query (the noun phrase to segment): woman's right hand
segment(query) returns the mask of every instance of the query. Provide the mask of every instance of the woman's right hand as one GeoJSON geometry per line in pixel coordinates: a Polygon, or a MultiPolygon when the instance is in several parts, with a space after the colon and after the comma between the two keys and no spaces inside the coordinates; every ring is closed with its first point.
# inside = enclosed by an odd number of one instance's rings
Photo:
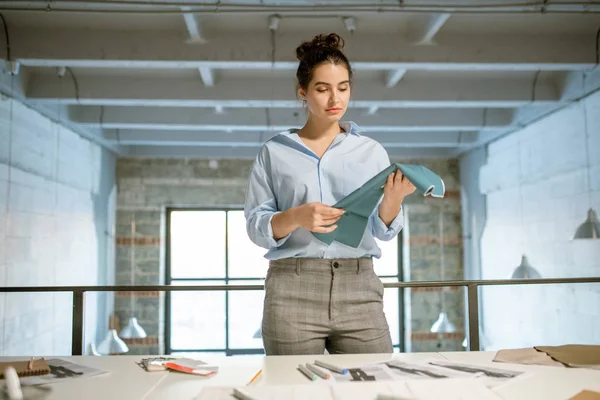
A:
{"type": "Polygon", "coordinates": [[[335,224],[343,214],[344,210],[332,207],[319,202],[312,202],[293,208],[293,219],[296,226],[301,227],[313,232],[326,233],[334,231],[337,227],[335,224]]]}

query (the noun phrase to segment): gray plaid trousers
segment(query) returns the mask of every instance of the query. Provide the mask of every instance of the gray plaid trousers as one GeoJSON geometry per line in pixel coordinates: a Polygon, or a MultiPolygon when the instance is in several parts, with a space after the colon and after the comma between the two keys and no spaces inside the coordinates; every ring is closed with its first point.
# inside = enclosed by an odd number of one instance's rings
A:
{"type": "Polygon", "coordinates": [[[344,259],[287,258],[270,262],[265,282],[265,294],[262,325],[263,344],[267,355],[284,355],[323,354],[326,348],[330,354],[343,353],[391,353],[393,349],[388,324],[383,311],[383,285],[379,277],[374,273],[372,258],[344,259]]]}

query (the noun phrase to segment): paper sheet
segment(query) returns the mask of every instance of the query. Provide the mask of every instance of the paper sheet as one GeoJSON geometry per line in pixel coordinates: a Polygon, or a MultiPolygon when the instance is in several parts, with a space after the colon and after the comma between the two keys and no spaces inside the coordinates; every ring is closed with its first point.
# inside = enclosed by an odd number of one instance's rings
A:
{"type": "MultiPolygon", "coordinates": [[[[424,380],[396,382],[352,382],[329,384],[308,383],[297,385],[249,386],[240,388],[254,400],[342,400],[349,399],[376,400],[380,394],[399,396],[408,400],[503,400],[481,381],[475,379],[442,379],[438,380],[424,380]]],[[[221,388],[207,387],[193,400],[232,400],[236,399],[232,394],[234,388],[221,388]]]]}
{"type": "Polygon", "coordinates": [[[521,371],[510,370],[505,368],[499,368],[441,360],[426,360],[415,362],[407,362],[393,359],[382,363],[371,364],[348,368],[349,374],[341,374],[329,371],[335,382],[376,382],[442,379],[457,379],[476,378],[481,380],[486,385],[491,388],[510,381],[515,378],[528,375],[521,371]]]}
{"type": "Polygon", "coordinates": [[[233,395],[233,387],[206,387],[192,400],[235,400],[235,397],[233,395]]]}
{"type": "Polygon", "coordinates": [[[348,383],[336,384],[334,393],[337,397],[336,400],[355,399],[376,399],[379,394],[401,396],[408,399],[412,399],[412,395],[405,382],[362,382],[360,383],[348,383]]]}
{"type": "MultiPolygon", "coordinates": [[[[404,399],[415,400],[499,400],[503,399],[491,389],[496,386],[527,375],[523,372],[500,368],[442,360],[424,360],[416,362],[407,362],[393,359],[388,361],[352,367],[348,367],[349,374],[341,374],[329,371],[334,378],[330,380],[307,381],[301,385],[246,386],[240,388],[253,400],[342,400],[349,399],[374,400],[381,394],[398,396],[404,399]]],[[[194,400],[234,400],[233,388],[205,388],[194,400]]]]}
{"type": "Polygon", "coordinates": [[[433,381],[418,380],[405,382],[411,394],[412,398],[420,400],[437,400],[441,399],[448,400],[502,400],[502,398],[486,386],[483,381],[476,379],[442,379],[433,381]]]}

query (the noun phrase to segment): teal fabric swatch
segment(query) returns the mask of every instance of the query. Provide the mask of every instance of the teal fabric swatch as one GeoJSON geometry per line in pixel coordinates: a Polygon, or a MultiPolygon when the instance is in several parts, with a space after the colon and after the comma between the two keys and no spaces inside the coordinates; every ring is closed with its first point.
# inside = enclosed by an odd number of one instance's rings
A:
{"type": "Polygon", "coordinates": [[[337,227],[333,232],[325,233],[312,232],[317,239],[327,244],[331,244],[334,240],[354,248],[359,247],[370,216],[379,202],[384,192],[383,187],[389,174],[399,169],[405,177],[415,185],[417,191],[423,195],[442,198],[445,193],[445,187],[442,178],[422,165],[393,163],[368,181],[362,186],[351,193],[332,206],[346,211],[337,222],[337,227]]]}

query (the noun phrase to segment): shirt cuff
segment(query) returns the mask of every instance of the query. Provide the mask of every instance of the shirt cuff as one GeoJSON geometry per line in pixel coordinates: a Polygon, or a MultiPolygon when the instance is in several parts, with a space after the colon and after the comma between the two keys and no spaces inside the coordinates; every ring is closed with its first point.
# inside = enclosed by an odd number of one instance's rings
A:
{"type": "Polygon", "coordinates": [[[389,227],[385,225],[379,215],[378,206],[375,211],[374,225],[373,227],[375,234],[375,236],[381,240],[390,240],[396,236],[403,227],[404,223],[404,217],[403,206],[397,215],[391,223],[389,227]]]}
{"type": "Polygon", "coordinates": [[[291,233],[284,237],[278,240],[275,240],[271,223],[272,218],[276,215],[280,213],[280,211],[272,213],[268,218],[263,218],[267,225],[265,229],[261,230],[264,232],[266,231],[266,237],[268,244],[270,248],[274,248],[279,247],[285,243],[291,235],[291,233]]]}

